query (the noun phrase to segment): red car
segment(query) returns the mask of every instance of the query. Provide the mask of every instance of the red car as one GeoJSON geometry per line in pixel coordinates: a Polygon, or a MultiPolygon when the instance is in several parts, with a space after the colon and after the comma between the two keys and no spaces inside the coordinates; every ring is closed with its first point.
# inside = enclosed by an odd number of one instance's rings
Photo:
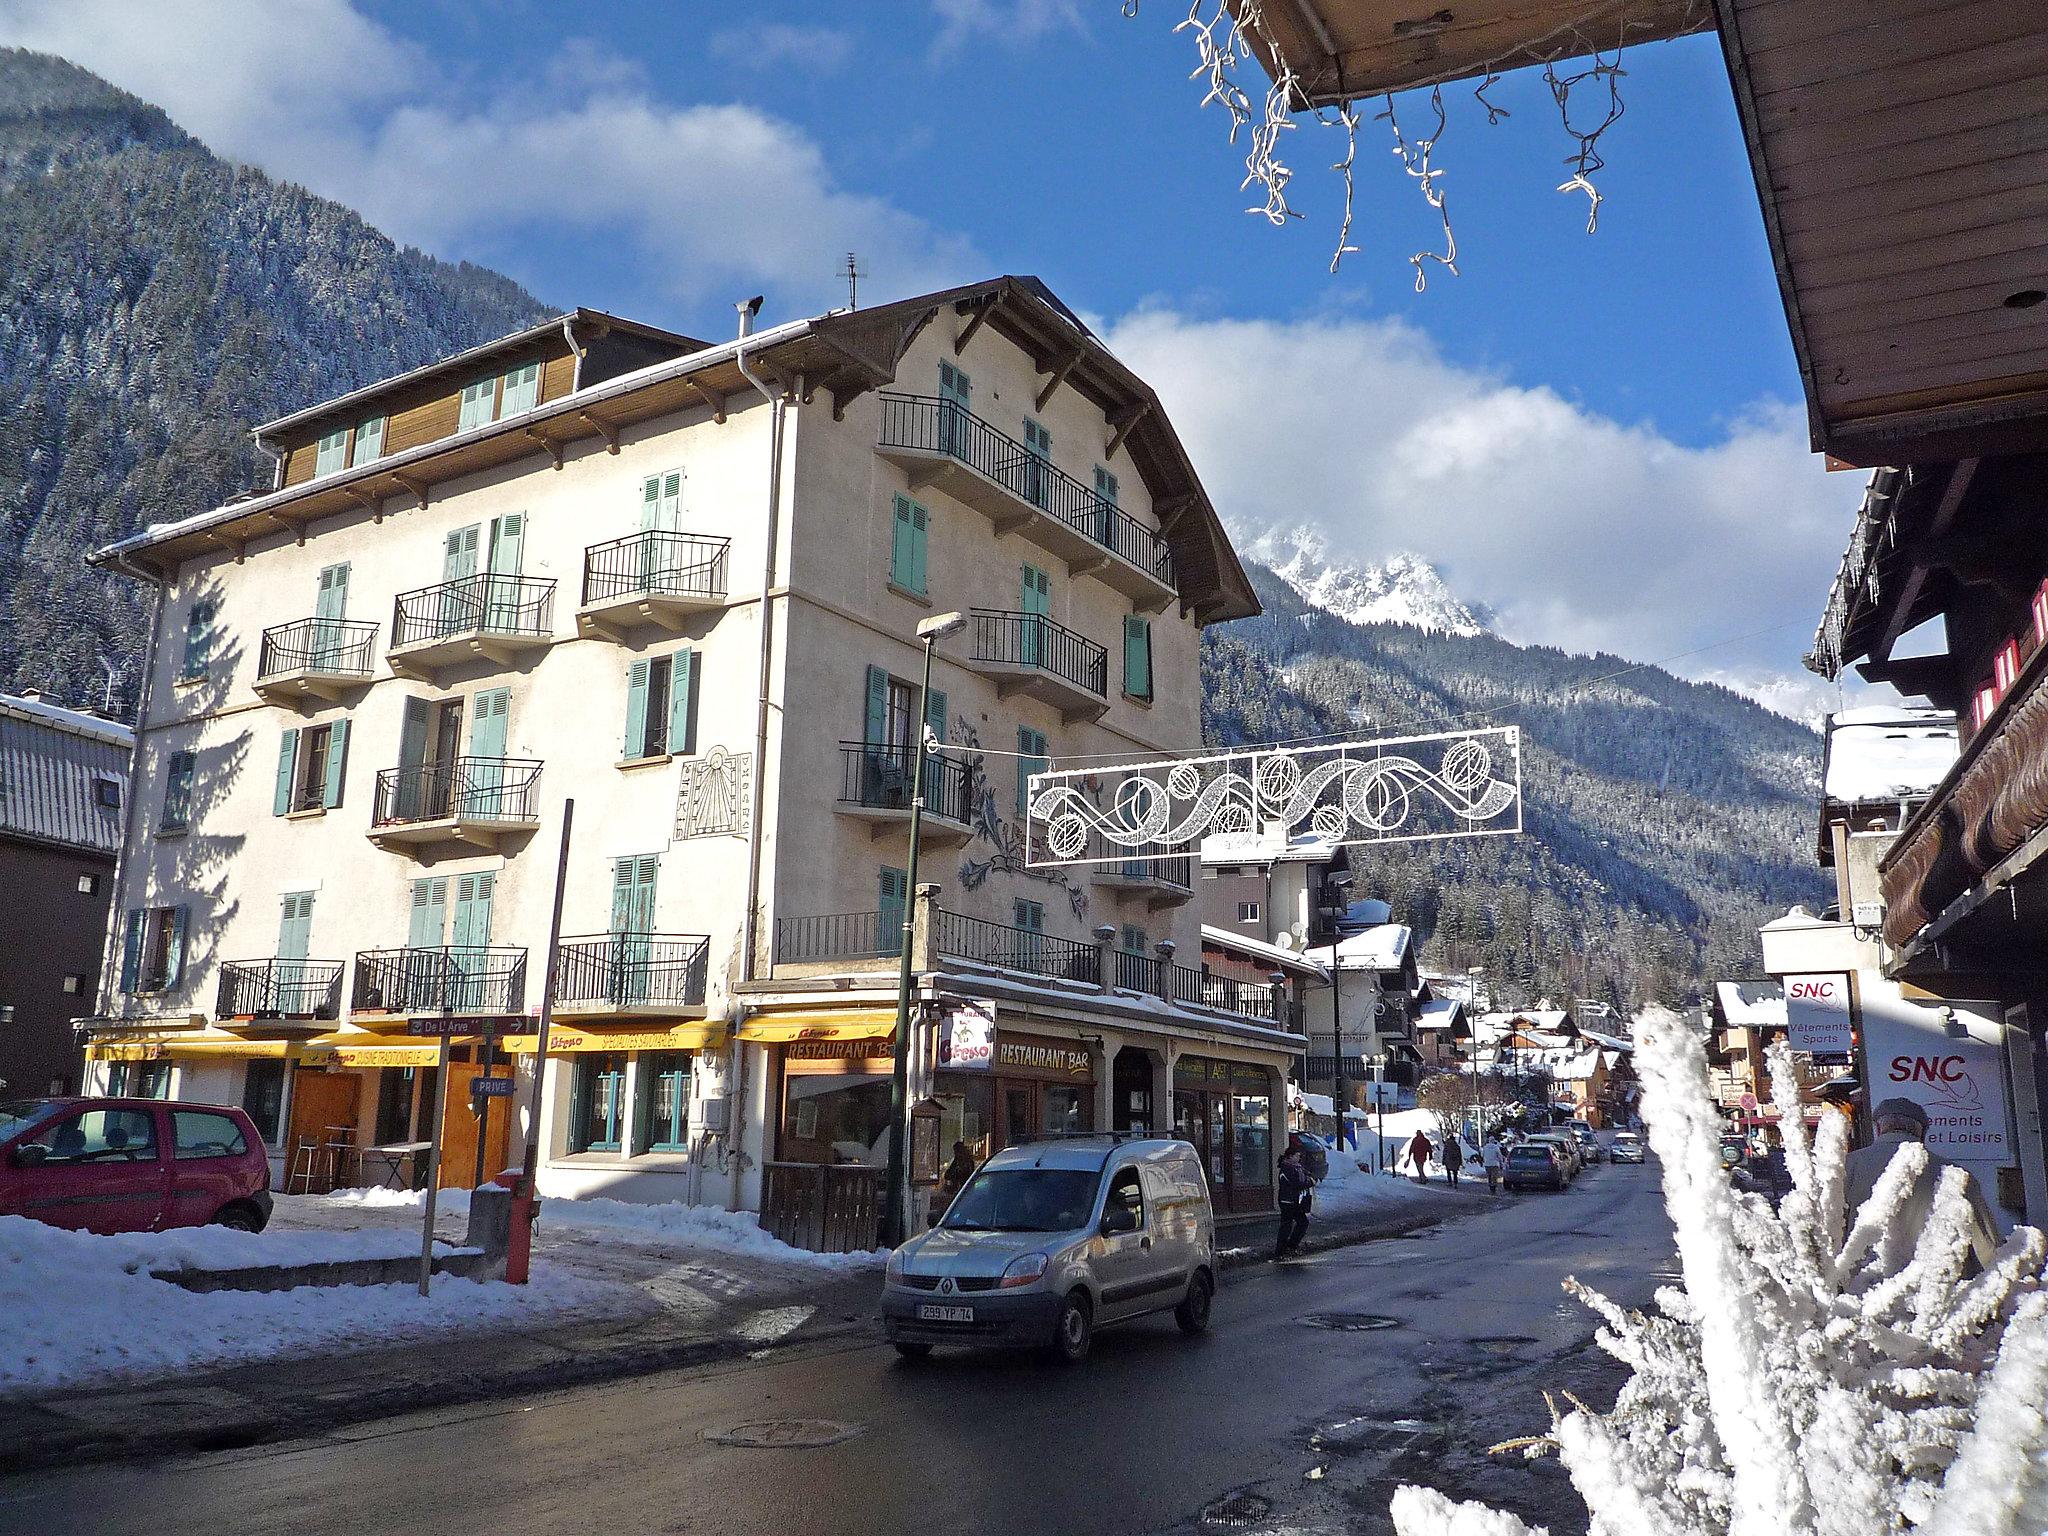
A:
{"type": "Polygon", "coordinates": [[[64,1228],[106,1234],[214,1224],[254,1232],[264,1228],[272,1210],[268,1158],[261,1138],[247,1114],[238,1108],[130,1098],[0,1099],[0,1215],[21,1215],[64,1228]]]}

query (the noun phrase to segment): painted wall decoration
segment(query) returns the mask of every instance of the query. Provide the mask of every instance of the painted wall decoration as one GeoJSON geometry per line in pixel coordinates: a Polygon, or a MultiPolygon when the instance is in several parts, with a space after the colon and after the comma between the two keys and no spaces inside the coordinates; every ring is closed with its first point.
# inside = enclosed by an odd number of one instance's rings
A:
{"type": "Polygon", "coordinates": [[[1036,867],[1030,859],[1023,828],[1000,813],[998,797],[986,771],[986,756],[973,725],[962,716],[955,727],[961,739],[945,748],[950,753],[967,756],[974,803],[975,842],[990,844],[993,850],[986,859],[964,858],[957,873],[962,889],[979,891],[995,873],[1028,879],[1061,890],[1075,919],[1085,922],[1091,906],[1089,889],[1062,870],[1036,867]]]}
{"type": "Polygon", "coordinates": [[[746,836],[750,817],[752,753],[730,753],[724,747],[714,746],[707,753],[683,762],[678,797],[675,837],[681,839],[718,835],[746,836]]]}

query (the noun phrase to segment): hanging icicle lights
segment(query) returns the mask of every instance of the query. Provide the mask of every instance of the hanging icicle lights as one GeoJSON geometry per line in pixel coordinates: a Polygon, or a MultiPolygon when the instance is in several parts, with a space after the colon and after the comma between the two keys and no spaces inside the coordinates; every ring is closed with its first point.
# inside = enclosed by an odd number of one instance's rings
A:
{"type": "MultiPolygon", "coordinates": [[[[1173,30],[1191,34],[1199,58],[1190,78],[1207,80],[1202,106],[1221,104],[1229,120],[1229,143],[1246,136],[1245,176],[1240,188],[1263,188],[1264,200],[1247,208],[1277,227],[1302,216],[1286,198],[1294,172],[1278,154],[1282,135],[1296,128],[1295,114],[1310,97],[1267,25],[1262,0],[1191,0],[1186,16],[1173,30]],[[1272,80],[1261,104],[1239,83],[1239,72],[1248,63],[1257,70],[1259,53],[1272,61],[1272,80]]],[[[1621,93],[1624,23],[1619,0],[1601,0],[1573,20],[1479,67],[1473,95],[1492,127],[1511,113],[1487,94],[1501,79],[1501,69],[1540,65],[1563,128],[1576,147],[1563,160],[1570,173],[1556,188],[1561,193],[1583,192],[1588,198],[1587,234],[1596,233],[1603,196],[1593,178],[1606,164],[1598,144],[1626,110],[1621,93]],[[1575,126],[1571,109],[1574,93],[1604,95],[1604,111],[1597,124],[1575,126]],[[1605,22],[1616,29],[1611,51],[1593,38],[1605,22]],[[1562,73],[1558,65],[1574,60],[1591,61],[1562,73]]],[[[1412,89],[1428,88],[1436,125],[1427,137],[1411,141],[1402,134],[1391,93],[1376,118],[1390,124],[1395,154],[1442,222],[1444,249],[1412,253],[1417,292],[1425,291],[1429,262],[1458,274],[1456,241],[1433,153],[1448,123],[1440,80],[1417,80],[1412,89]]],[[[1358,114],[1354,101],[1315,110],[1316,121],[1346,134],[1346,153],[1330,167],[1343,183],[1343,213],[1329,270],[1337,272],[1345,255],[1359,251],[1353,242],[1358,114]]],[[[1706,13],[1710,0],[1690,0],[1680,31],[1692,30],[1695,17],[1706,13]]],[[[1122,15],[1135,20],[1142,0],[1122,0],[1122,15]]]]}

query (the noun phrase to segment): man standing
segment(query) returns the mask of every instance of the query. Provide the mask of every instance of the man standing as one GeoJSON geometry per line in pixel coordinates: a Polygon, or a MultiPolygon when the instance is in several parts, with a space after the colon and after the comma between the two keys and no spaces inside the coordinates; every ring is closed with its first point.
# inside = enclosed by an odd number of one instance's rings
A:
{"type": "Polygon", "coordinates": [[[1505,1155],[1499,1140],[1499,1133],[1495,1131],[1488,1134],[1480,1149],[1479,1157],[1487,1178],[1490,1194],[1498,1194],[1505,1164],[1505,1155]]]}
{"type": "Polygon", "coordinates": [[[1427,1168],[1433,1154],[1433,1146],[1424,1130],[1418,1128],[1408,1146],[1408,1152],[1413,1178],[1419,1183],[1427,1183],[1427,1168]]]}
{"type": "Polygon", "coordinates": [[[1459,1179],[1464,1161],[1460,1133],[1454,1131],[1444,1139],[1440,1157],[1450,1188],[1455,1189],[1459,1187],[1459,1179]]]}
{"type": "Polygon", "coordinates": [[[1278,1164],[1278,1187],[1279,1223],[1275,1252],[1275,1258],[1288,1256],[1299,1249],[1306,1235],[1311,1194],[1311,1181],[1307,1171],[1302,1145],[1298,1137],[1291,1136],[1278,1164]]]}
{"type": "MultiPolygon", "coordinates": [[[[1897,1096],[1880,1102],[1873,1113],[1874,1140],[1870,1146],[1851,1151],[1846,1162],[1846,1217],[1853,1226],[1858,1210],[1871,1194],[1899,1149],[1910,1142],[1924,1142],[1929,1123],[1923,1108],[1912,1100],[1897,1096]]],[[[1909,1259],[1931,1210],[1942,1171],[1953,1165],[1929,1152],[1924,1170],[1914,1183],[1882,1239],[1882,1251],[1896,1264],[1909,1259]]],[[[1999,1244],[1997,1225],[1975,1176],[1963,1169],[1971,1215],[1969,1235],[1975,1265],[1972,1274],[1989,1266],[1999,1244]]]]}

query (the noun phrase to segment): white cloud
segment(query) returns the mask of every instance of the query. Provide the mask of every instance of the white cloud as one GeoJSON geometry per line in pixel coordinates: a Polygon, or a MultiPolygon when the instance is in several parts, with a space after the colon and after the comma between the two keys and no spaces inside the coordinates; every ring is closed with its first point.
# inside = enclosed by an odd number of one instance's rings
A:
{"type": "Polygon", "coordinates": [[[1727,426],[1717,443],[1695,448],[1592,412],[1555,393],[1447,362],[1425,336],[1399,321],[1336,316],[1292,322],[1196,319],[1154,308],[1124,318],[1109,328],[1109,343],[1158,389],[1226,521],[1248,534],[1312,523],[1325,531],[1332,556],[1367,562],[1410,548],[1437,562],[1457,595],[1495,609],[1504,634],[1579,651],[1606,649],[1640,661],[1674,656],[1673,670],[1724,681],[1796,713],[1810,696],[1798,671],[1862,492],[1854,477],[1829,476],[1807,449],[1801,416],[1787,405],[1761,404],[1727,426]]]}
{"type": "Polygon", "coordinates": [[[746,104],[670,104],[651,95],[639,65],[585,40],[568,40],[548,65],[544,91],[503,80],[456,82],[421,51],[342,0],[306,0],[289,7],[210,0],[160,0],[146,9],[120,0],[0,0],[0,41],[57,53],[156,104],[217,151],[351,205],[395,238],[455,257],[479,236],[568,231],[635,249],[671,292],[684,299],[766,285],[782,305],[823,305],[837,300],[836,263],[851,249],[897,293],[961,282],[986,265],[972,246],[886,200],[840,186],[819,145],[797,126],[746,104]]]}
{"type": "Polygon", "coordinates": [[[710,52],[722,60],[756,69],[790,68],[813,74],[833,73],[844,67],[852,56],[855,41],[850,33],[829,27],[766,23],[723,30],[711,37],[710,52]]]}
{"type": "Polygon", "coordinates": [[[932,9],[941,23],[930,49],[932,59],[939,63],[974,40],[983,38],[1010,45],[1029,44],[1055,31],[1083,32],[1085,27],[1078,0],[932,0],[932,9]]]}

